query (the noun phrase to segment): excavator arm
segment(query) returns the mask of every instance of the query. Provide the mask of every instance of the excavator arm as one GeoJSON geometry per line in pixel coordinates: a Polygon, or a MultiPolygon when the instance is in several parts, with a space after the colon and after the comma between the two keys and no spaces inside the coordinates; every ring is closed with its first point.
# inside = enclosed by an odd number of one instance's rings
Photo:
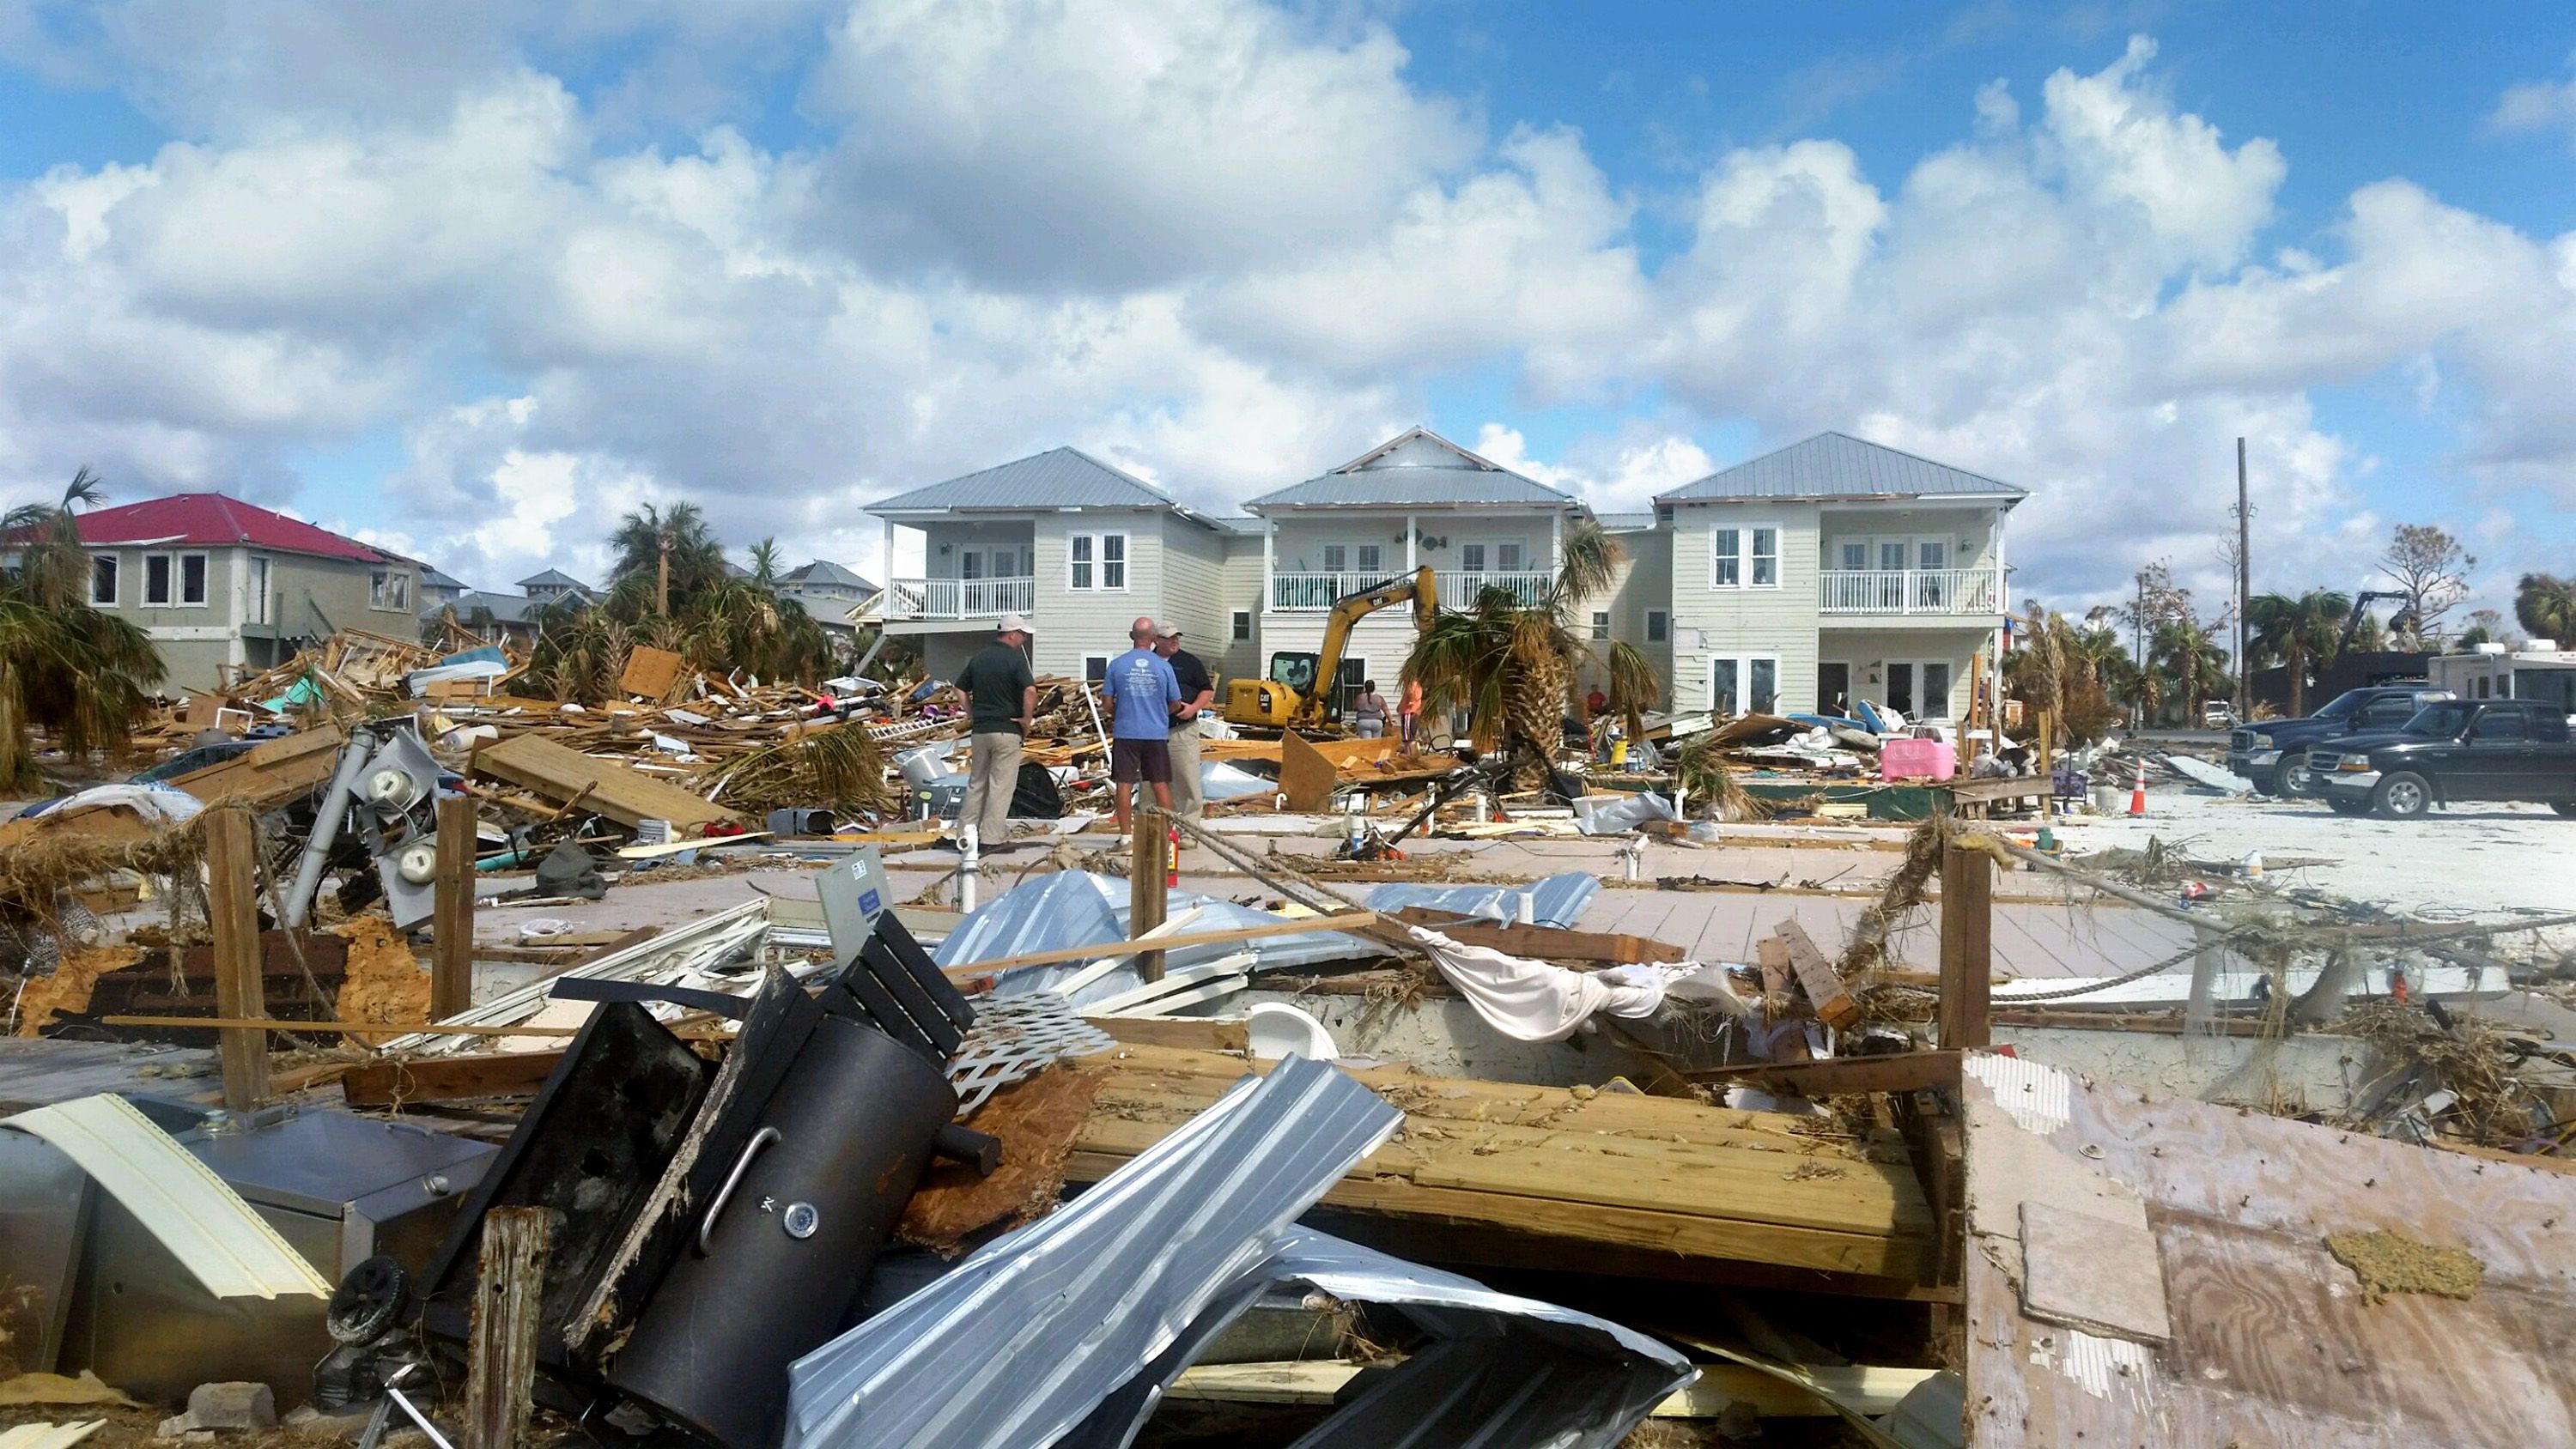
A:
{"type": "Polygon", "coordinates": [[[1435,570],[1425,565],[1409,576],[1345,596],[1334,604],[1323,636],[1313,687],[1302,703],[1294,723],[1302,727],[1319,724],[1351,632],[1360,620],[1387,607],[1409,601],[1413,604],[1418,634],[1432,629],[1438,612],[1435,570]]]}
{"type": "MultiPolygon", "coordinates": [[[[2353,605],[2338,646],[2338,655],[2349,650],[2371,603],[2377,601],[2401,601],[2408,597],[2405,593],[2393,591],[2361,591],[2355,595],[2353,605]]],[[[2391,620],[2392,629],[2407,612],[2401,609],[2391,620]]]]}

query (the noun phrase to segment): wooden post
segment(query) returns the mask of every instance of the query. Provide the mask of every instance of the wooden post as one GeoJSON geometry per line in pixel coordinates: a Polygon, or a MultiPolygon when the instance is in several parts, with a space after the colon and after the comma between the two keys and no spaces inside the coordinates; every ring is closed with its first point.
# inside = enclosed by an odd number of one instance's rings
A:
{"type": "Polygon", "coordinates": [[[1942,867],[1939,1024],[1940,1046],[1953,1049],[1983,1049],[1990,1046],[1991,952],[1991,909],[1994,860],[1980,850],[1953,843],[1945,851],[1942,867]]]}
{"type": "MultiPolygon", "coordinates": [[[[1141,810],[1136,813],[1131,860],[1131,913],[1128,927],[1131,940],[1164,923],[1167,918],[1169,826],[1162,812],[1141,810]]],[[[1159,950],[1140,952],[1136,957],[1143,981],[1159,982],[1164,976],[1164,953],[1159,950]]]]}
{"type": "Polygon", "coordinates": [[[2054,721],[2052,712],[2046,709],[2037,711],[2037,774],[2044,779],[2052,774],[2053,760],[2053,733],[2054,721]]]}
{"type": "MultiPolygon", "coordinates": [[[[252,817],[246,808],[231,804],[207,812],[206,834],[209,877],[208,900],[218,1015],[232,1020],[266,1017],[260,937],[255,893],[256,849],[252,817]]],[[[264,1028],[230,1028],[220,1031],[219,1046],[224,1102],[228,1110],[246,1113],[269,1097],[268,1034],[264,1028]]]]}
{"type": "Polygon", "coordinates": [[[484,1214],[469,1340],[465,1420],[460,1438],[464,1449],[508,1449],[525,1442],[533,1407],[533,1385],[546,1267],[554,1228],[555,1210],[541,1207],[493,1207],[484,1214]]]}
{"type": "Polygon", "coordinates": [[[441,796],[436,805],[435,843],[436,849],[432,927],[433,945],[429,1015],[434,1022],[459,1014],[471,1007],[476,836],[474,804],[468,796],[441,796]]]}
{"type": "MultiPolygon", "coordinates": [[[[1971,655],[1969,676],[1969,703],[1966,709],[1959,712],[1959,723],[1956,728],[1956,746],[1958,773],[1966,777],[1974,758],[1974,746],[1971,735],[1980,718],[1977,703],[1983,684],[1983,654],[1981,650],[1971,655]]],[[[1991,742],[1999,751],[2001,742],[1999,736],[1991,742]]]]}

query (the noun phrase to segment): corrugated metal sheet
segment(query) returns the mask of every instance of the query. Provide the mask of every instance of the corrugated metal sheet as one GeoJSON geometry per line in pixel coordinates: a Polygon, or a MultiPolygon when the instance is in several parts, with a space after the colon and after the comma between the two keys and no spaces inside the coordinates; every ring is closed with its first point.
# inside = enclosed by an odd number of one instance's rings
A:
{"type": "Polygon", "coordinates": [[[1172,507],[1173,498],[1134,476],[1072,448],[1062,447],[879,500],[866,509],[873,513],[973,509],[1006,510],[1070,507],[1172,507]]]}
{"type": "Polygon", "coordinates": [[[1600,890],[1600,881],[1587,873],[1569,872],[1544,878],[1526,887],[1501,885],[1441,886],[1401,883],[1380,884],[1364,900],[1370,910],[1388,913],[1415,906],[1507,922],[1518,920],[1518,900],[1524,892],[1532,897],[1532,922],[1543,925],[1570,929],[1600,890]]]}
{"type": "Polygon", "coordinates": [[[1986,495],[2026,496],[2022,488],[1840,433],[1827,432],[1711,475],[1657,497],[1658,502],[1729,499],[1854,498],[1901,496],[1986,495]]]}
{"type": "Polygon", "coordinates": [[[1264,1077],[1247,1081],[1059,1211],[989,1243],[945,1276],[791,1366],[788,1447],[939,1444],[944,1449],[1018,1449],[1053,1444],[1080,1428],[1145,1365],[1156,1364],[1223,1295],[1246,1293],[1241,1280],[1275,1255],[1280,1233],[1334,1181],[1394,1133],[1403,1116],[1355,1080],[1330,1066],[1290,1057],[1264,1077]]]}
{"type": "Polygon", "coordinates": [[[5,1125],[38,1136],[69,1156],[155,1236],[217,1298],[332,1295],[332,1285],[211,1170],[120,1096],[101,1094],[31,1110],[5,1119],[5,1125]]]}
{"type": "MultiPolygon", "coordinates": [[[[944,968],[1071,946],[1127,941],[1128,886],[1123,880],[1077,871],[1050,872],[984,904],[958,924],[940,944],[934,958],[944,968]]],[[[1166,968],[1178,970],[1248,951],[1257,957],[1257,970],[1287,968],[1375,953],[1381,948],[1342,932],[1314,932],[1228,944],[1187,947],[1166,953],[1166,968]]],[[[1192,933],[1275,923],[1286,918],[1211,896],[1176,891],[1166,904],[1169,916],[1195,906],[1200,913],[1187,929],[1192,933]]],[[[1086,970],[1085,962],[1030,967],[1006,973],[995,991],[999,997],[1052,988],[1086,970]]],[[[1079,1006],[1141,984],[1133,966],[1126,964],[1076,990],[1070,998],[1079,1006]]]]}

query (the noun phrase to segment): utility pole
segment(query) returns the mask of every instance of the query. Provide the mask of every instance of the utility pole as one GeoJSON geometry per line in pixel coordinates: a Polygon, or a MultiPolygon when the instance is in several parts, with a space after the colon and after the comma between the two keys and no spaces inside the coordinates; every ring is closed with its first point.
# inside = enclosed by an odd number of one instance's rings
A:
{"type": "Polygon", "coordinates": [[[666,527],[658,541],[656,604],[656,614],[668,615],[668,596],[670,537],[666,527]]]}
{"type": "Polygon", "coordinates": [[[2239,527],[2237,554],[2236,688],[2235,711],[2239,721],[2251,716],[2249,647],[2250,638],[2250,506],[2249,502],[2246,441],[2241,435],[2237,440],[2238,483],[2237,520],[2239,527]]]}

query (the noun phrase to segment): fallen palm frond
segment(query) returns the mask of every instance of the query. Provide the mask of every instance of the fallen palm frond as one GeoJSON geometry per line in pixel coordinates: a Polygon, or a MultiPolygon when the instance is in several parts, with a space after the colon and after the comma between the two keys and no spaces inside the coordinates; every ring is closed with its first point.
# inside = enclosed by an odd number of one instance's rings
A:
{"type": "Polygon", "coordinates": [[[788,807],[826,808],[848,814],[871,811],[883,814],[892,811],[898,803],[885,784],[881,750],[862,725],[810,729],[794,738],[744,754],[724,766],[717,798],[726,806],[751,815],[788,807]]]}
{"type": "Polygon", "coordinates": [[[1675,778],[1689,805],[1712,807],[1718,819],[1736,821],[1765,818],[1771,813],[1771,806],[1746,792],[1719,750],[1705,735],[1683,746],[1675,761],[1675,778]]]}
{"type": "Polygon", "coordinates": [[[204,860],[205,839],[202,813],[186,821],[169,825],[140,840],[110,843],[67,829],[57,833],[40,831],[24,845],[0,852],[0,920],[30,922],[51,933],[59,930],[64,899],[72,892],[122,870],[148,876],[194,876],[204,860]]]}
{"type": "Polygon", "coordinates": [[[2456,1094],[2456,1100],[2442,1115],[2473,1143],[2509,1147],[2532,1137],[2531,1089],[2516,1077],[2506,1049],[2507,1033],[2476,1018],[2461,1016],[2447,1029],[2419,1005],[2377,999],[2353,1007],[2342,1017],[2335,1030],[2367,1040],[2390,1064],[2389,1073],[2420,1072],[2425,1093],[2444,1088],[2456,1094]]]}

